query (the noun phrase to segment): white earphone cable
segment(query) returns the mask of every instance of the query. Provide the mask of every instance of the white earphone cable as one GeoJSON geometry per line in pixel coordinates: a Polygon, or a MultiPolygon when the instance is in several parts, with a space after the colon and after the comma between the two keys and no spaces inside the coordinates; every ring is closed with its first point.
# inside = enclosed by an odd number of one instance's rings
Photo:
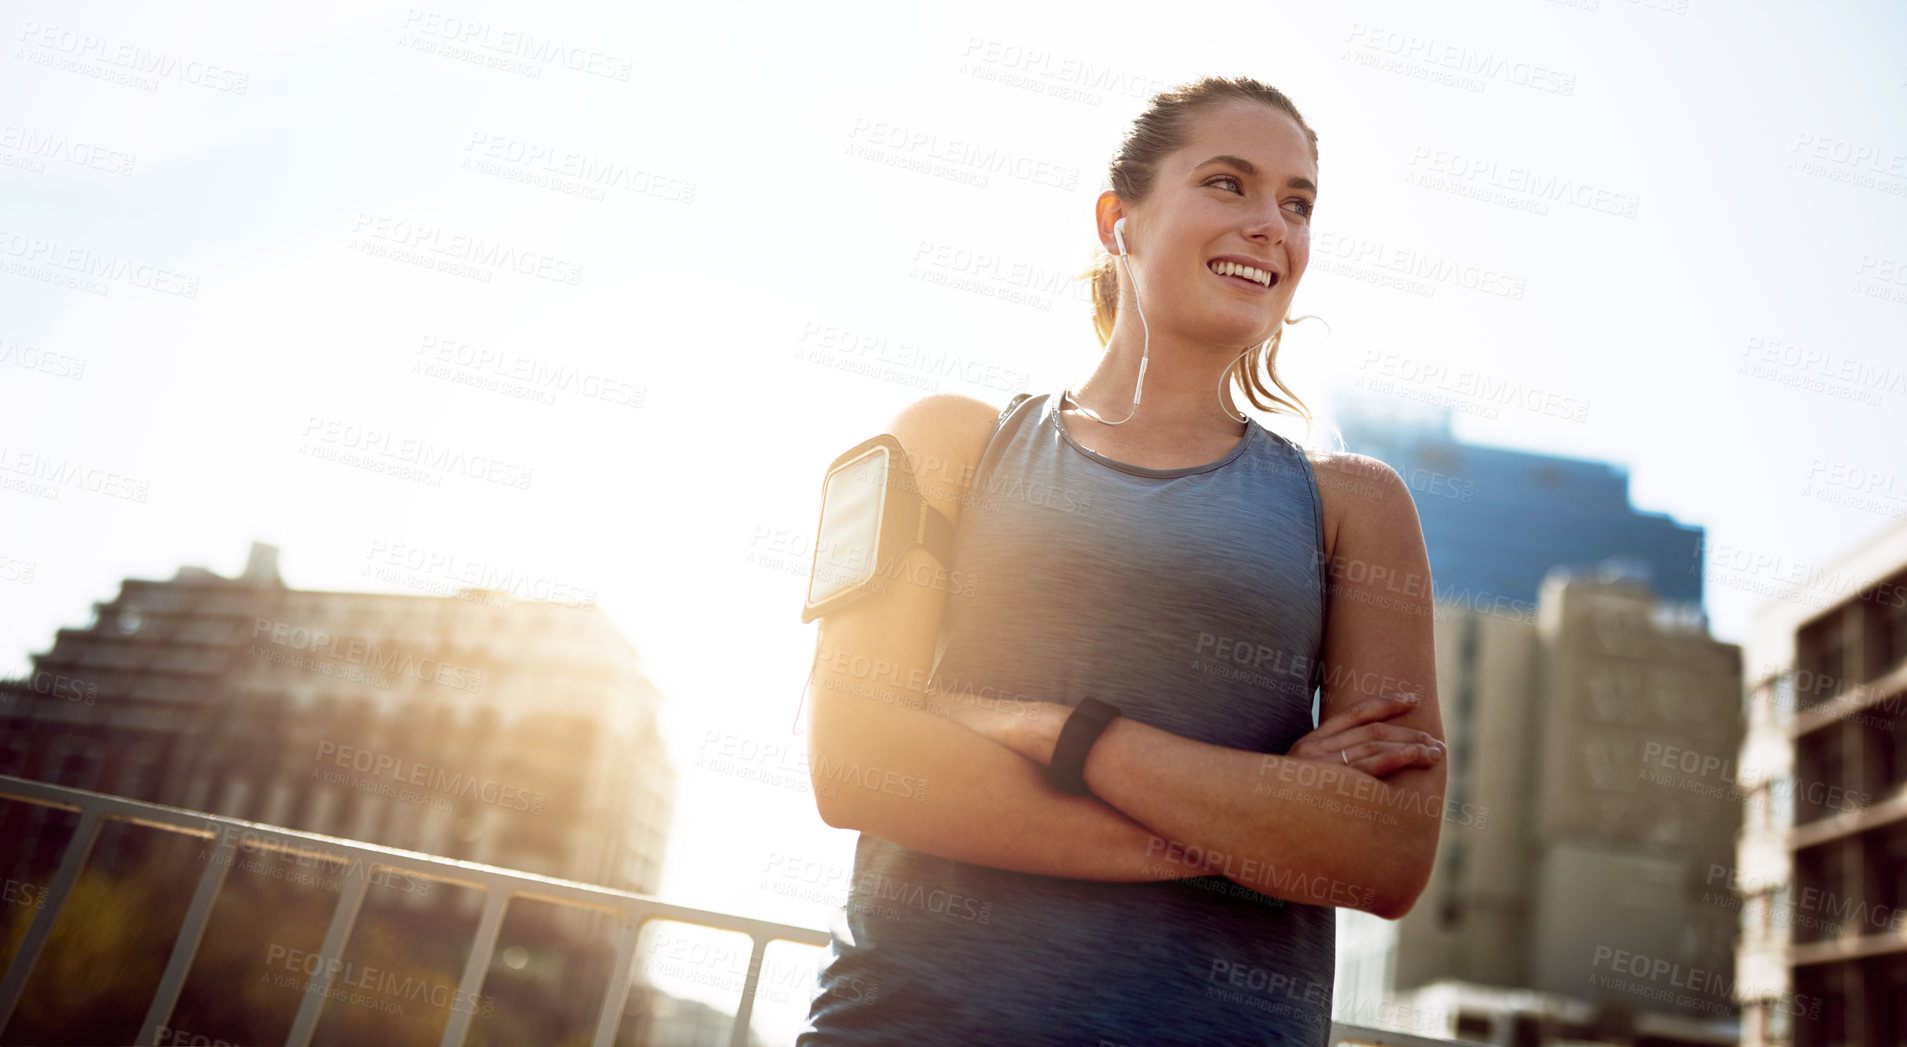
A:
{"type": "Polygon", "coordinates": [[[1120,256],[1134,290],[1135,300],[1145,334],[1145,341],[1133,396],[1132,408],[1126,417],[1116,422],[1107,420],[1094,411],[1079,403],[1076,397],[1072,397],[1070,387],[1062,391],[1062,399],[1071,398],[1076,408],[1084,415],[1106,425],[1117,425],[1129,420],[1135,414],[1141,398],[1144,376],[1149,356],[1149,326],[1144,315],[1142,301],[1136,281],[1131,270],[1128,254],[1125,249],[1119,225],[1124,223],[1123,217],[1115,226],[1115,238],[1120,248],[1120,256]]]}
{"type": "MultiPolygon", "coordinates": [[[[1115,225],[1115,238],[1120,248],[1120,256],[1134,290],[1135,301],[1145,334],[1145,340],[1133,396],[1132,407],[1125,418],[1115,421],[1106,420],[1097,413],[1079,402],[1069,386],[1062,390],[1062,410],[1065,405],[1064,401],[1070,399],[1079,412],[1104,425],[1118,425],[1130,420],[1136,413],[1142,395],[1143,381],[1149,357],[1149,327],[1144,314],[1139,288],[1130,266],[1129,257],[1124,245],[1121,227],[1126,219],[1121,218],[1115,225]]],[[[1248,416],[1233,416],[1225,406],[1222,391],[1230,373],[1230,366],[1257,346],[1249,346],[1230,361],[1221,376],[1220,382],[1215,394],[1222,413],[1233,421],[1248,422],[1248,416]]]]}

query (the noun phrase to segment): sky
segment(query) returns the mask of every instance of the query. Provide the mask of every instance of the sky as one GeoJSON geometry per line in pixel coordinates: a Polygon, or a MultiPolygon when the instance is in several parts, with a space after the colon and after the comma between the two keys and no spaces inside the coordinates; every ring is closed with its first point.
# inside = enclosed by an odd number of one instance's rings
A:
{"type": "Polygon", "coordinates": [[[1773,584],[1819,571],[1907,515],[1907,9],[1887,4],[1613,0],[1229,5],[1165,12],[1155,4],[629,5],[339,2],[304,9],[13,0],[0,20],[0,672],[16,673],[128,578],[168,578],[188,563],[235,575],[254,540],[275,544],[292,587],[407,591],[365,576],[376,550],[423,549],[592,593],[666,696],[679,802],[660,894],[679,903],[822,928],[826,907],[782,891],[790,869],[845,876],[855,834],[826,828],[803,793],[707,768],[711,753],[803,750],[794,724],[816,629],[797,620],[823,468],[923,394],[957,392],[995,403],[1083,379],[1099,353],[1079,272],[1091,261],[1093,204],[1122,133],[1152,92],[1201,75],[1252,75],[1289,93],[1321,139],[1312,258],[1292,308],[1324,318],[1286,333],[1280,375],[1322,414],[1349,392],[1450,403],[1460,439],[1610,461],[1629,470],[1633,504],[1706,529],[1713,632],[1740,643],[1773,584]]]}

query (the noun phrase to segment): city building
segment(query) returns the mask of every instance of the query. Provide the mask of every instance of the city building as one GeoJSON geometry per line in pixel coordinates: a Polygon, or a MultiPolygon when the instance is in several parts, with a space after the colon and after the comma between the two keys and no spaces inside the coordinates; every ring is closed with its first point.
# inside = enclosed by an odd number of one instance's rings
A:
{"type": "Polygon", "coordinates": [[[1591,575],[1557,568],[1547,576],[1533,608],[1436,605],[1437,687],[1450,754],[1440,847],[1432,877],[1414,909],[1397,922],[1340,909],[1336,1019],[1521,1047],[1570,1041],[1709,1044],[1734,1043],[1733,958],[1736,909],[1707,882],[1713,869],[1730,862],[1740,813],[1733,766],[1741,740],[1738,648],[1711,639],[1701,614],[1682,601],[1661,601],[1630,564],[1614,560],[1591,575]]]}
{"type": "MultiPolygon", "coordinates": [[[[520,601],[500,591],[464,589],[442,596],[288,589],[278,574],[275,548],[257,543],[240,578],[186,566],[169,581],[128,579],[84,628],[63,628],[26,678],[0,684],[0,773],[238,818],[644,893],[656,891],[673,801],[674,775],[656,726],[661,696],[644,675],[638,655],[591,602],[520,601]]],[[[21,862],[57,853],[65,833],[43,809],[8,809],[0,817],[0,838],[21,862]]],[[[99,860],[110,862],[119,838],[102,838],[99,860]]],[[[411,581],[421,589],[439,582],[421,575],[411,581]]]]}
{"type": "Polygon", "coordinates": [[[1413,493],[1433,578],[1438,688],[1450,758],[1444,827],[1433,877],[1412,913],[1396,923],[1341,910],[1337,1017],[1412,1032],[1521,1045],[1567,1041],[1708,1043],[1731,1041],[1735,1007],[1730,994],[1735,913],[1726,892],[1705,892],[1704,872],[1727,861],[1741,807],[1731,779],[1739,736],[1739,651],[1707,635],[1702,529],[1630,505],[1626,470],[1610,463],[1460,442],[1452,433],[1450,408],[1350,393],[1335,399],[1331,416],[1348,450],[1376,457],[1394,468],[1413,493]],[[1626,973],[1642,957],[1644,978],[1626,973]]]}
{"type": "Polygon", "coordinates": [[[1702,531],[1661,514],[1636,510],[1629,503],[1627,471],[1610,463],[1459,442],[1451,433],[1451,411],[1387,398],[1345,394],[1333,402],[1333,415],[1347,450],[1376,457],[1395,469],[1412,491],[1423,530],[1438,602],[1487,609],[1504,605],[1533,607],[1542,581],[1553,566],[1586,571],[1612,558],[1631,560],[1662,601],[1700,605],[1703,599],[1702,531]]]}
{"type": "Polygon", "coordinates": [[[1753,578],[1781,581],[1782,593],[1759,610],[1746,649],[1748,730],[1739,758],[1739,783],[1749,800],[1736,861],[1716,877],[1741,897],[1738,989],[1745,1047],[1813,1047],[1898,1044],[1907,1038],[1907,799],[1907,725],[1900,712],[1907,699],[1907,525],[1899,525],[1830,563],[1782,562],[1771,556],[1748,556],[1738,565],[1753,578]]]}

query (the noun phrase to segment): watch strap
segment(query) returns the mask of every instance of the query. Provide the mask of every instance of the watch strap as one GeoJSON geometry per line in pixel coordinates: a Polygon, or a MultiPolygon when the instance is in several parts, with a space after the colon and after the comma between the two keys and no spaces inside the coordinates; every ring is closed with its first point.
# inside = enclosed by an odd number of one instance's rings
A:
{"type": "Polygon", "coordinates": [[[1113,705],[1088,696],[1075,707],[1062,728],[1050,763],[1046,770],[1046,779],[1051,786],[1060,791],[1074,795],[1091,795],[1083,779],[1083,767],[1090,749],[1112,719],[1121,715],[1121,711],[1113,705]]]}

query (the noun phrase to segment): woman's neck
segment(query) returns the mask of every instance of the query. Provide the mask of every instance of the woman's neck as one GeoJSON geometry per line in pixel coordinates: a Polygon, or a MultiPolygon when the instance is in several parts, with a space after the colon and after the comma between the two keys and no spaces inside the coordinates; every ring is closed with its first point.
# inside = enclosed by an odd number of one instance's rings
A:
{"type": "MultiPolygon", "coordinates": [[[[1139,378],[1141,351],[1137,343],[1122,347],[1116,339],[1087,379],[1069,385],[1064,411],[1081,405],[1106,419],[1127,421],[1110,427],[1132,436],[1145,435],[1174,440],[1194,440],[1222,436],[1239,437],[1248,428],[1231,398],[1229,389],[1221,386],[1236,351],[1208,347],[1179,349],[1159,346],[1156,336],[1145,369],[1137,406],[1132,397],[1139,378]]],[[[1091,416],[1076,412],[1078,416],[1091,420],[1091,416]]]]}

